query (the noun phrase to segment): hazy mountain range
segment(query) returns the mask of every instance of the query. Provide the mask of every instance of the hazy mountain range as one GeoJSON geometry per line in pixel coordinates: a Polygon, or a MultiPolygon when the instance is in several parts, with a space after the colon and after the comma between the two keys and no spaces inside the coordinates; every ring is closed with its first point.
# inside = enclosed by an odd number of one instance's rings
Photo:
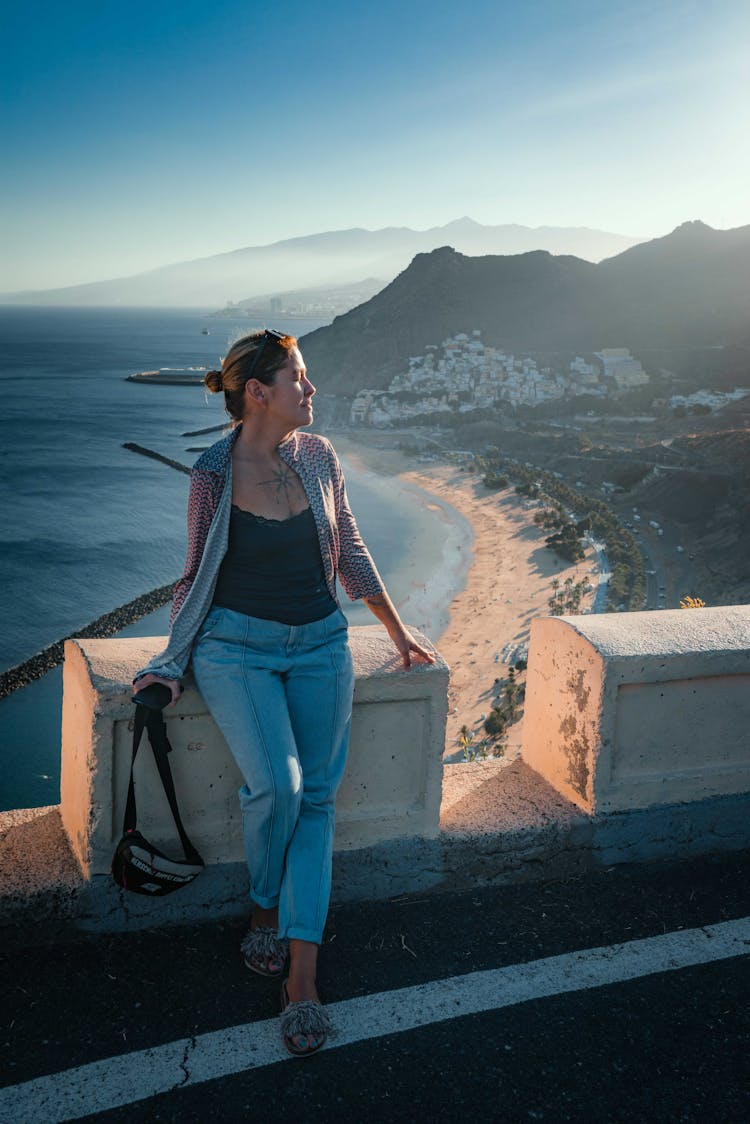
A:
{"type": "Polygon", "coordinates": [[[64,288],[29,291],[0,295],[2,303],[45,305],[189,307],[219,309],[229,301],[251,303],[257,295],[308,288],[346,285],[369,277],[383,278],[385,283],[404,269],[416,254],[428,252],[447,243],[464,254],[517,254],[538,249],[557,254],[572,254],[592,262],[606,258],[638,243],[640,239],[586,228],[527,227],[516,225],[484,226],[466,217],[442,226],[423,231],[394,227],[378,230],[352,229],[309,235],[166,266],[132,276],[64,288]]]}
{"type": "Polygon", "coordinates": [[[353,395],[362,387],[383,388],[393,375],[406,369],[408,358],[454,334],[480,329],[485,342],[512,352],[589,354],[604,347],[629,347],[648,367],[669,366],[660,353],[693,358],[699,349],[711,349],[711,370],[721,370],[737,383],[750,383],[750,226],[720,232],[699,222],[689,222],[665,237],[640,244],[597,264],[571,256],[556,256],[540,251],[510,256],[468,257],[447,246],[419,256],[380,293],[327,326],[304,336],[301,344],[308,367],[329,391],[353,395]]]}

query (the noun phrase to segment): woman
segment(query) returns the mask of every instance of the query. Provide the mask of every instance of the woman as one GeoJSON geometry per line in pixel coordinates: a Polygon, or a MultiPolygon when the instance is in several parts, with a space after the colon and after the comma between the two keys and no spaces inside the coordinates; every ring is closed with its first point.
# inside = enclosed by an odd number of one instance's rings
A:
{"type": "Polygon", "coordinates": [[[317,958],[329,902],[335,795],[343,774],[348,743],[354,679],[345,617],[336,599],[336,576],[351,599],[361,598],[384,625],[408,669],[413,654],[430,663],[435,658],[408,633],[390,600],[351,514],[339,461],[326,438],[297,431],[313,421],[313,388],[295,338],[266,329],[237,340],[223,361],[221,371],[208,372],[204,381],[211,392],[222,392],[235,428],[198,458],[191,475],[186,569],[175,590],[168,647],[135,677],[136,689],[158,681],[170,687],[173,704],[181,694],[180,678],[191,657],[196,681],[244,776],[240,799],[253,909],[251,923],[241,947],[247,967],[265,976],[281,977],[289,960],[288,978],[282,984],[282,1033],[287,1050],[299,1056],[313,1053],[322,1046],[331,1027],[316,990],[317,958]]]}

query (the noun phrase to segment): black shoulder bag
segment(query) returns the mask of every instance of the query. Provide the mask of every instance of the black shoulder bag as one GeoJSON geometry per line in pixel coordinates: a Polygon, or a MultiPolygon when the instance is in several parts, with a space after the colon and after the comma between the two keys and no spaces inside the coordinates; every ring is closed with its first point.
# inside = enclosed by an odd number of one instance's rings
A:
{"type": "Polygon", "coordinates": [[[116,883],[126,890],[154,897],[170,893],[192,882],[204,867],[204,861],[189,839],[182,823],[177,804],[172,774],[167,755],[173,750],[166,736],[166,726],[160,710],[172,698],[169,689],[162,684],[153,684],[140,691],[135,709],[132,754],[129,784],[123,827],[123,835],[118,844],[112,862],[112,875],[116,883]],[[147,731],[161,781],[169,803],[185,856],[184,860],[172,860],[146,840],[136,827],[136,807],[134,777],[134,766],[144,727],[147,731]]]}

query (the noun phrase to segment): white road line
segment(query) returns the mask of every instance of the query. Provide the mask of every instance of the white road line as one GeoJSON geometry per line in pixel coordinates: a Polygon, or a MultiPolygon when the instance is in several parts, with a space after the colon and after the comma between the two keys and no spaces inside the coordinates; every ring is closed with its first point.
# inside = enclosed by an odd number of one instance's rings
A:
{"type": "MultiPolygon", "coordinates": [[[[464,1016],[506,1007],[541,998],[598,987],[748,954],[750,950],[750,916],[737,920],[604,947],[588,949],[330,1004],[328,1009],[338,1030],[327,1050],[464,1016]]],[[[138,1102],[152,1096],[291,1059],[280,1043],[277,1018],[236,1026],[140,1051],[135,1051],[0,1089],[0,1121],[21,1124],[62,1122],[138,1102]]]]}

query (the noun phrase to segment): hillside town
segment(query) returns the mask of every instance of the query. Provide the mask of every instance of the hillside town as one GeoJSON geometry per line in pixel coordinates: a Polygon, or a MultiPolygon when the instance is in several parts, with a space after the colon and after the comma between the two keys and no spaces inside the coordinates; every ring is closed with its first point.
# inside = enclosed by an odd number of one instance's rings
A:
{"type": "Polygon", "coordinates": [[[410,358],[408,371],[394,377],[386,391],[364,389],[357,394],[351,406],[351,423],[383,428],[423,415],[444,412],[470,412],[504,401],[512,407],[531,406],[566,397],[584,395],[611,397],[645,384],[650,380],[640,363],[626,348],[606,348],[587,358],[576,356],[565,371],[545,366],[540,368],[533,357],[510,354],[482,342],[480,330],[474,330],[471,334],[459,333],[443,341],[441,345],[428,345],[423,354],[410,358]]]}

